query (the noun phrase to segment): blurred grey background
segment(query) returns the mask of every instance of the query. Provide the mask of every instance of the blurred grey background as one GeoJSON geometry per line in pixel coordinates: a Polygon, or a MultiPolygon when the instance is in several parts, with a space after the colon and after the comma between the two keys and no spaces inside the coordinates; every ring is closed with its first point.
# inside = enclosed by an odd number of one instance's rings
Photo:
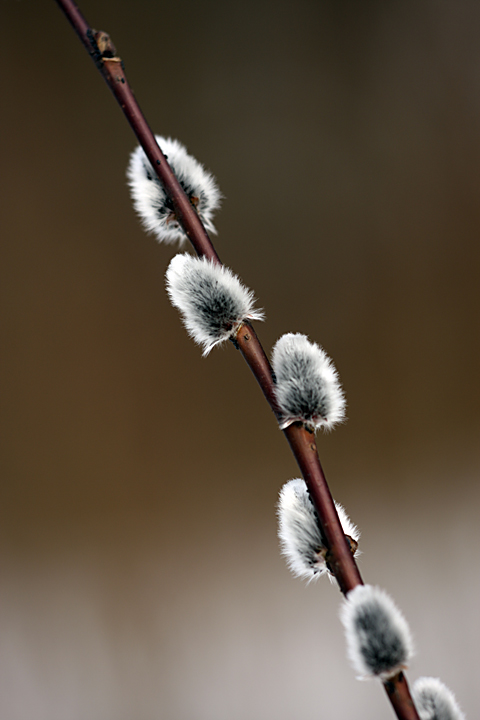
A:
{"type": "MultiPolygon", "coordinates": [[[[309,587],[290,576],[277,549],[275,507],[279,487],[299,472],[251,373],[231,345],[204,358],[187,336],[165,294],[163,276],[175,248],[160,246],[141,231],[128,197],[124,169],[136,141],[104,83],[55,2],[2,0],[1,371],[1,483],[0,714],[3,720],[243,720],[379,719],[394,717],[380,686],[357,682],[347,662],[338,612],[341,594],[325,580],[309,587]]],[[[323,345],[336,362],[349,402],[349,423],[317,441],[332,491],[362,530],[360,567],[366,581],[389,590],[411,624],[418,652],[407,677],[440,676],[457,695],[471,720],[480,703],[477,663],[480,638],[478,548],[480,389],[480,241],[480,4],[475,0],[339,0],[162,2],[86,0],[80,6],[92,26],[109,32],[126,64],[127,75],[155,132],[179,138],[216,176],[226,199],[216,221],[218,254],[255,291],[269,318],[258,330],[267,350],[284,331],[304,332],[323,345]]]]}

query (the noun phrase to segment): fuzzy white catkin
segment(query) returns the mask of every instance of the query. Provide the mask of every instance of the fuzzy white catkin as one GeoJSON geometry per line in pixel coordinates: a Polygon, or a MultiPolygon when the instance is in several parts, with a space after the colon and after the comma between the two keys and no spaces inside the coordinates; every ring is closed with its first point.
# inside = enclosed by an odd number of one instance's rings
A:
{"type": "MultiPolygon", "coordinates": [[[[127,171],[127,176],[134,207],[147,231],[153,233],[160,242],[171,243],[178,241],[182,244],[185,240],[186,236],[174,213],[172,204],[142,148],[138,146],[131,155],[127,171]]],[[[212,222],[214,212],[220,205],[221,195],[215,179],[197,160],[187,153],[186,149],[181,143],[174,139],[156,136],[156,140],[167,159],[172,170],[197,212],[207,231],[215,233],[215,228],[212,222]]]]}
{"type": "MultiPolygon", "coordinates": [[[[278,507],[278,532],[282,554],[285,556],[289,568],[294,575],[309,581],[315,580],[325,573],[333,580],[333,577],[328,570],[325,561],[324,554],[326,547],[318,522],[316,511],[309,495],[305,481],[300,478],[289,480],[280,491],[278,507]]],[[[360,532],[350,520],[341,504],[335,504],[344,533],[357,542],[360,536],[360,532]]],[[[355,556],[360,553],[356,549],[355,556]]]]}
{"type": "Polygon", "coordinates": [[[420,718],[420,720],[465,720],[465,716],[460,709],[453,693],[437,678],[423,677],[417,679],[413,685],[412,690],[412,698],[420,718]]]}
{"type": "Polygon", "coordinates": [[[283,430],[295,421],[302,421],[314,429],[321,427],[325,429],[332,429],[334,425],[344,420],[346,403],[337,372],[332,361],[318,345],[309,341],[305,335],[288,333],[282,336],[275,345],[272,352],[272,365],[276,378],[276,398],[283,416],[283,420],[280,426],[283,430]]]}
{"type": "Polygon", "coordinates": [[[254,308],[254,293],[247,289],[230,269],[205,258],[198,258],[186,253],[176,255],[171,261],[166,273],[167,289],[172,304],[180,310],[185,327],[192,338],[203,347],[203,355],[207,355],[215,345],[233,336],[241,323],[246,320],[262,320],[264,316],[263,311],[254,308]]]}
{"type": "Polygon", "coordinates": [[[359,585],[349,592],[342,606],[340,616],[345,629],[348,657],[356,673],[361,679],[375,677],[384,680],[394,675],[407,666],[413,654],[413,643],[407,622],[388,594],[379,588],[368,585],[359,585]]]}

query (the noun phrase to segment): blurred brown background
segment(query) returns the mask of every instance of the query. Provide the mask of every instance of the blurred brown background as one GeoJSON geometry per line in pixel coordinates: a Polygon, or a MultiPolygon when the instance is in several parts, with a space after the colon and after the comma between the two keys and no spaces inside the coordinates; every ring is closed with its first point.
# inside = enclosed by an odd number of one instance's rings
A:
{"type": "MultiPolygon", "coordinates": [[[[340,594],[326,581],[308,587],[290,577],[277,549],[275,507],[279,486],[297,474],[295,463],[248,369],[231,345],[202,360],[165,295],[163,275],[175,249],[161,246],[141,231],[128,198],[124,172],[135,139],[104,83],[54,2],[1,0],[2,32],[1,484],[0,715],[3,720],[243,720],[383,719],[394,715],[375,683],[358,683],[347,663],[338,612],[340,594]]],[[[141,105],[156,132],[177,137],[216,175],[226,199],[217,220],[219,254],[255,291],[269,319],[258,331],[267,349],[285,331],[305,332],[334,358],[348,396],[349,422],[329,436],[319,436],[321,457],[334,494],[362,530],[362,574],[391,593],[410,621],[419,651],[408,676],[438,675],[454,690],[471,720],[480,704],[477,663],[480,640],[478,550],[480,390],[480,241],[480,4],[475,0],[373,0],[160,2],[87,0],[81,6],[90,24],[111,33],[141,105]]]]}

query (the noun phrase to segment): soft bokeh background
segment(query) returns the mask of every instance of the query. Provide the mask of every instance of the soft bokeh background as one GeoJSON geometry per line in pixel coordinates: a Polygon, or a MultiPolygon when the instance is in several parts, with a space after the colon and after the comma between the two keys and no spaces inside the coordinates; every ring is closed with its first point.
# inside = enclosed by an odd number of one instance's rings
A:
{"type": "MultiPolygon", "coordinates": [[[[306,587],[289,575],[277,550],[275,504],[280,484],[297,475],[295,463],[252,376],[231,345],[203,360],[165,296],[163,274],[174,251],[142,233],[128,198],[124,171],[135,139],[105,85],[54,2],[1,0],[2,43],[1,448],[0,714],[3,720],[307,720],[321,718],[378,720],[394,716],[376,683],[358,683],[346,662],[337,590],[326,581],[306,587]]],[[[226,199],[217,220],[219,255],[254,289],[269,319],[258,331],[268,349],[283,331],[300,331],[323,344],[338,366],[349,401],[349,423],[318,442],[333,493],[362,529],[362,574],[391,593],[410,621],[419,651],[408,676],[438,675],[455,691],[470,718],[476,717],[480,696],[477,667],[480,638],[479,603],[480,257],[480,4],[475,0],[339,0],[147,1],[84,0],[81,8],[93,26],[111,32],[138,98],[156,132],[177,137],[216,174],[226,199]]]]}

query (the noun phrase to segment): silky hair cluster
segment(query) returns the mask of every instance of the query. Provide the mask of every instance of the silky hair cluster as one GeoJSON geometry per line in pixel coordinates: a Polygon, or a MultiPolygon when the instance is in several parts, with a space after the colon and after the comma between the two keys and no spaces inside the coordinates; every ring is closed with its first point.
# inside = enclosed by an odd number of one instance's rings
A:
{"type": "Polygon", "coordinates": [[[413,654],[413,643],[407,622],[388,594],[379,588],[368,585],[359,585],[348,593],[342,606],[340,616],[345,629],[348,657],[356,673],[362,678],[377,677],[384,680],[396,674],[407,666],[413,654]]]}
{"type": "Polygon", "coordinates": [[[167,291],[173,305],[180,310],[185,327],[194,341],[203,346],[203,355],[207,355],[215,345],[233,337],[244,320],[261,320],[265,317],[263,311],[254,308],[254,293],[247,289],[230,269],[205,258],[196,258],[187,253],[176,255],[171,261],[166,273],[167,291]]]}
{"type": "MultiPolygon", "coordinates": [[[[127,176],[134,207],[147,231],[153,233],[160,242],[171,243],[178,241],[182,244],[186,236],[175,215],[172,204],[152,166],[142,148],[138,146],[131,154],[127,172],[127,176]]],[[[215,179],[195,158],[188,154],[186,149],[178,140],[156,136],[156,140],[165,155],[172,170],[207,230],[212,233],[216,232],[212,221],[214,212],[220,205],[221,195],[215,179]]]]}
{"type": "Polygon", "coordinates": [[[332,361],[318,345],[309,341],[305,335],[288,333],[282,336],[275,345],[272,352],[272,365],[276,380],[276,398],[283,417],[280,427],[284,429],[296,421],[301,421],[314,429],[320,428],[331,429],[338,423],[344,420],[346,403],[337,372],[332,361]]]}
{"type": "Polygon", "coordinates": [[[421,677],[416,680],[412,688],[412,697],[416,708],[421,720],[465,720],[465,716],[459,706],[453,693],[437,678],[425,677],[421,677]]]}
{"type": "MultiPolygon", "coordinates": [[[[287,482],[280,491],[278,507],[278,532],[282,554],[286,559],[288,567],[295,576],[311,581],[316,580],[323,574],[328,573],[328,577],[333,580],[333,576],[328,570],[325,559],[326,549],[325,541],[320,528],[316,511],[310,497],[305,480],[298,478],[287,482]]],[[[355,557],[360,553],[357,547],[360,534],[357,528],[350,520],[343,507],[339,503],[334,503],[344,532],[353,543],[355,557]]]]}

